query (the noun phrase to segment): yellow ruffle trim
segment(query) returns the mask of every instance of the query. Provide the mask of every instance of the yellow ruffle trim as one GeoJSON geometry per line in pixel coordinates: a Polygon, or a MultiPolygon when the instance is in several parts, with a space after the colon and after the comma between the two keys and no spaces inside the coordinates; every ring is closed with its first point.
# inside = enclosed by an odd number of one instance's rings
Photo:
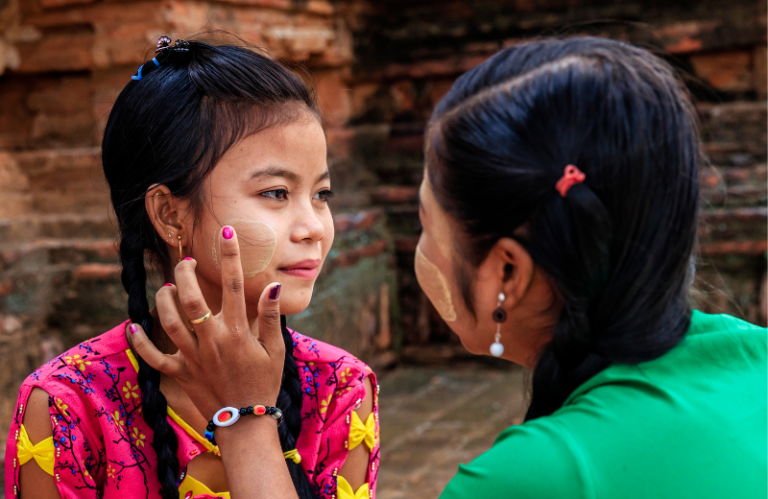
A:
{"type": "Polygon", "coordinates": [[[357,491],[353,491],[351,486],[343,476],[337,476],[337,499],[369,499],[369,487],[368,483],[363,484],[357,491]]]}
{"type": "Polygon", "coordinates": [[[200,495],[208,495],[216,497],[220,497],[226,499],[230,499],[230,495],[229,492],[220,492],[216,493],[211,491],[206,485],[200,482],[189,475],[187,475],[179,486],[179,495],[180,499],[184,499],[187,493],[191,492],[193,497],[200,495]]]}
{"type": "Polygon", "coordinates": [[[353,411],[351,415],[349,442],[349,450],[351,450],[364,441],[370,451],[374,448],[376,439],[375,430],[375,419],[373,413],[369,414],[364,425],[357,413],[353,411]]]}
{"type": "Polygon", "coordinates": [[[17,456],[19,461],[19,465],[23,465],[33,459],[35,460],[42,470],[53,476],[54,472],[54,451],[53,436],[49,437],[34,445],[30,441],[28,434],[23,424],[20,427],[19,437],[17,444],[17,456]]]}
{"type": "Polygon", "coordinates": [[[294,463],[299,464],[301,463],[302,459],[300,454],[297,449],[292,449],[294,450],[287,451],[283,453],[285,459],[291,459],[294,463]]]}

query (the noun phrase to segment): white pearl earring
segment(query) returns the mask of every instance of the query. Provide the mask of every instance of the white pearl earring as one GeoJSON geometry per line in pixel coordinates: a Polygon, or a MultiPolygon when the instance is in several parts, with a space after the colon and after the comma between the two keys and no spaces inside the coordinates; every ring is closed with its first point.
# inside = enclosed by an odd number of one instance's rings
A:
{"type": "Polygon", "coordinates": [[[504,352],[504,347],[500,340],[501,337],[500,332],[500,324],[505,321],[506,321],[507,317],[506,311],[503,309],[502,304],[505,299],[505,295],[499,292],[498,299],[497,309],[493,313],[493,319],[497,324],[497,326],[494,343],[490,346],[490,353],[495,357],[500,357],[504,352]]]}

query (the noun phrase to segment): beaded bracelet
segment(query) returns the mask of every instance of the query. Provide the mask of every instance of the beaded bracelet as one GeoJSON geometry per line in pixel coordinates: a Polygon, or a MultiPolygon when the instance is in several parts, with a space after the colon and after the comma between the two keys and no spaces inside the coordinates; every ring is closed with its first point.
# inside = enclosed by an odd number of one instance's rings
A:
{"type": "Polygon", "coordinates": [[[204,435],[206,439],[214,445],[216,445],[213,432],[217,426],[222,427],[230,426],[239,420],[240,416],[251,414],[258,416],[265,415],[270,415],[277,420],[278,426],[282,423],[283,414],[279,408],[259,405],[237,409],[233,407],[224,407],[215,413],[213,419],[209,421],[204,435]]]}

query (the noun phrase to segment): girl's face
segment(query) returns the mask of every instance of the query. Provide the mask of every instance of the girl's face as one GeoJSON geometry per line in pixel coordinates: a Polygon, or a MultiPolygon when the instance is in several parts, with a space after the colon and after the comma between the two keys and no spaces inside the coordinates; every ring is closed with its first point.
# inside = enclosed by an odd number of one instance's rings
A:
{"type": "Polygon", "coordinates": [[[309,117],[286,125],[272,127],[247,137],[228,151],[203,183],[204,206],[197,225],[192,231],[193,213],[188,209],[180,208],[186,235],[193,238],[185,244],[186,256],[192,256],[197,262],[197,274],[201,289],[212,310],[217,312],[221,302],[221,275],[216,262],[217,242],[223,225],[232,225],[238,236],[245,275],[244,288],[250,318],[255,317],[260,294],[270,282],[282,283],[280,306],[282,314],[295,314],[306,308],[311,298],[314,284],[334,240],[334,226],[327,199],[332,196],[329,172],[326,160],[326,143],[323,129],[316,119],[309,117]]]}

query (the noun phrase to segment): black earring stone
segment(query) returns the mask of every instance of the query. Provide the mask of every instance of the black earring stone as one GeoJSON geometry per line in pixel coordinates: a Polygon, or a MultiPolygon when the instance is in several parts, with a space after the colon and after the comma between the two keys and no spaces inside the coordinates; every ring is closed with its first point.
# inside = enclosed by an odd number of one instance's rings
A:
{"type": "Polygon", "coordinates": [[[495,323],[502,323],[506,321],[507,319],[507,314],[505,310],[501,307],[496,308],[494,311],[492,316],[495,323]]]}

